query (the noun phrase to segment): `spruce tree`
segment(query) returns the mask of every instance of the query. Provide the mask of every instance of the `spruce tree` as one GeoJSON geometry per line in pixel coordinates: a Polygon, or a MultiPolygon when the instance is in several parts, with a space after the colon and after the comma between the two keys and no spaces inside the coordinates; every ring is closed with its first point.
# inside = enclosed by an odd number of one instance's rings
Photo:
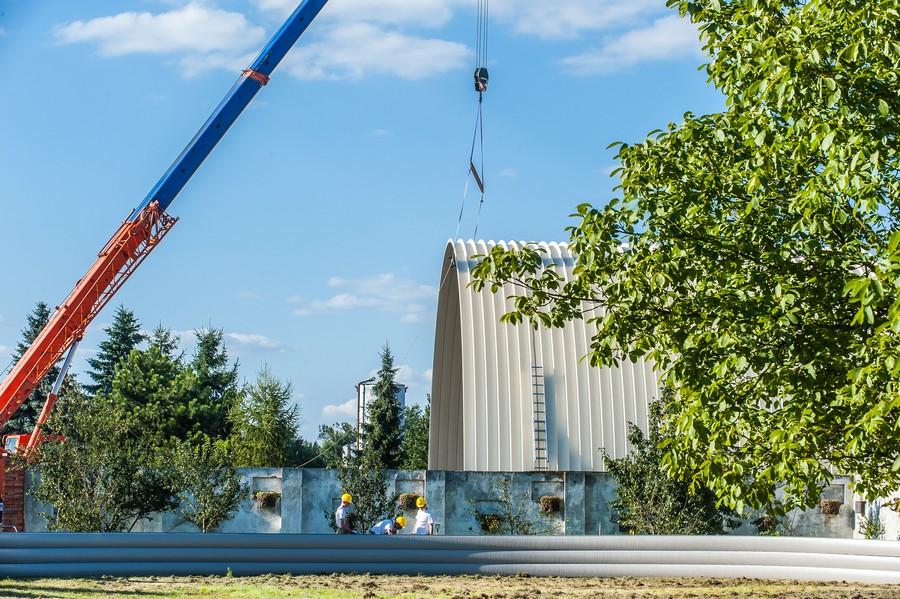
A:
{"type": "Polygon", "coordinates": [[[374,387],[375,398],[367,409],[367,421],[364,427],[364,450],[372,462],[379,464],[384,468],[393,469],[399,468],[401,455],[401,408],[397,395],[397,386],[395,379],[398,370],[394,365],[394,357],[387,342],[380,353],[382,365],[377,375],[378,379],[374,387]]]}
{"type": "MultiPolygon", "coordinates": [[[[45,401],[46,397],[59,373],[59,369],[55,365],[32,392],[27,399],[20,407],[2,430],[2,434],[31,433],[45,401]]],[[[51,314],[49,307],[43,302],[38,302],[33,310],[27,317],[27,326],[21,331],[21,339],[17,345],[13,358],[16,363],[20,360],[47,323],[51,314]]]]}
{"type": "Polygon", "coordinates": [[[115,312],[113,324],[104,330],[107,334],[107,339],[100,343],[96,356],[87,360],[90,369],[87,374],[93,383],[83,385],[85,390],[92,395],[108,396],[111,392],[117,366],[129,356],[130,352],[138,346],[145,338],[140,329],[140,324],[133,312],[120,305],[115,312]]]}
{"type": "Polygon", "coordinates": [[[226,348],[223,342],[223,330],[209,328],[196,331],[197,345],[191,364],[197,379],[195,394],[197,404],[202,413],[203,431],[212,438],[228,438],[231,429],[228,419],[228,412],[240,396],[239,375],[239,365],[237,361],[231,362],[226,348]]]}
{"type": "Polygon", "coordinates": [[[146,351],[132,350],[128,357],[118,365],[109,398],[111,402],[122,407],[125,413],[139,420],[153,438],[157,447],[165,446],[172,440],[202,440],[203,436],[194,395],[196,379],[191,369],[182,367],[157,344],[151,344],[146,351]]]}
{"type": "Polygon", "coordinates": [[[295,405],[291,405],[292,389],[290,382],[283,382],[276,378],[266,366],[259,373],[256,381],[245,390],[240,400],[234,404],[229,414],[229,418],[233,427],[229,444],[234,453],[235,465],[239,467],[283,467],[288,463],[293,443],[297,436],[299,415],[299,408],[295,405]]]}

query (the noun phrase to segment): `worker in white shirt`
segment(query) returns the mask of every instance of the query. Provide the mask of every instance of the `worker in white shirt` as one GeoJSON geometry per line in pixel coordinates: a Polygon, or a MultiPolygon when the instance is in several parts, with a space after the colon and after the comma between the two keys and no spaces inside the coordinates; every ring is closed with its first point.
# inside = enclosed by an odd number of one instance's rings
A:
{"type": "Polygon", "coordinates": [[[379,535],[395,535],[407,525],[407,519],[402,515],[392,519],[385,519],[372,526],[370,530],[372,534],[379,535]]]}
{"type": "Polygon", "coordinates": [[[345,492],[341,497],[341,503],[335,513],[336,534],[353,534],[351,516],[354,510],[352,503],[353,499],[351,494],[345,492]]]}
{"type": "Polygon", "coordinates": [[[427,504],[424,497],[418,497],[416,504],[419,509],[416,516],[416,520],[413,531],[413,534],[420,535],[434,535],[433,531],[434,521],[431,512],[427,508],[427,504]]]}

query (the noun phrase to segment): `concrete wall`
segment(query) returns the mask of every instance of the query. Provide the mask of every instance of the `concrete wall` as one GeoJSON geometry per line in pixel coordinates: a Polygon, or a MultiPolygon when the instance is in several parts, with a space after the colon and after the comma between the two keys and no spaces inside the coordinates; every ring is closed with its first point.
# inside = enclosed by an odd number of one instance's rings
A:
{"type": "MultiPolygon", "coordinates": [[[[388,471],[389,493],[413,493],[426,496],[435,520],[437,533],[443,535],[481,535],[483,531],[473,512],[492,513],[500,508],[490,489],[509,476],[511,497],[554,534],[577,535],[613,535],[620,534],[612,519],[613,515],[610,503],[615,499],[616,487],[614,480],[606,473],[576,472],[526,472],[504,473],[440,471],[388,471]],[[562,510],[544,519],[539,515],[538,503],[543,495],[562,497],[562,510]]],[[[221,526],[218,532],[245,533],[249,532],[310,534],[331,532],[326,515],[332,514],[344,489],[340,489],[336,471],[318,469],[255,468],[239,470],[243,482],[250,490],[233,518],[221,526]],[[272,508],[262,508],[252,499],[255,491],[278,491],[282,499],[272,508]]],[[[853,497],[848,479],[838,479],[822,493],[824,499],[836,499],[842,502],[838,515],[827,515],[816,509],[791,514],[788,521],[795,535],[853,539],[855,524],[853,497]]],[[[134,532],[192,532],[197,530],[173,513],[158,514],[137,526],[134,532]]],[[[25,509],[26,530],[33,532],[46,531],[46,523],[39,513],[47,510],[27,494],[25,509]]],[[[882,518],[889,530],[885,538],[895,540],[898,534],[897,513],[882,507],[882,518]]],[[[735,534],[756,535],[756,527],[749,523],[736,530],[735,534]]],[[[30,485],[37,475],[32,470],[28,477],[30,485]]],[[[411,519],[415,511],[405,514],[411,519]]]]}

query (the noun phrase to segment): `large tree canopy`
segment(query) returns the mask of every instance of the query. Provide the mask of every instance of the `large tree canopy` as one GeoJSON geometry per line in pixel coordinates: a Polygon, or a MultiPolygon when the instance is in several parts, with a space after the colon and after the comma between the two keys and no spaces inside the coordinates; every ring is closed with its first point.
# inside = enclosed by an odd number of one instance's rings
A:
{"type": "Polygon", "coordinates": [[[897,149],[900,108],[900,21],[896,0],[671,0],[667,3],[696,22],[711,60],[707,67],[710,82],[726,96],[726,111],[706,116],[689,115],[635,145],[618,144],[620,196],[602,207],[579,206],[569,245],[577,255],[576,277],[568,283],[541,267],[541,256],[530,248],[516,254],[497,249],[476,268],[477,287],[513,280],[524,289],[507,321],[531,318],[556,326],[575,318],[593,318],[598,328],[589,357],[595,366],[642,355],[655,361],[671,394],[664,425],[671,434],[664,460],[671,473],[707,484],[731,507],[771,505],[780,489],[786,505],[815,504],[821,484],[837,472],[857,475],[857,489],[869,496],[883,495],[900,485],[900,229],[900,181],[897,149]]]}

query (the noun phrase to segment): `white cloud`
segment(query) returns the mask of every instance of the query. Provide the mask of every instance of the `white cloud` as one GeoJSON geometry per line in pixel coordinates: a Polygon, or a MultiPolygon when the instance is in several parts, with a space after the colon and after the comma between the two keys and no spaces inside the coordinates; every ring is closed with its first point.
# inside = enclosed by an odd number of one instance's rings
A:
{"type": "Polygon", "coordinates": [[[238,299],[245,300],[249,300],[249,301],[262,299],[262,294],[256,291],[249,290],[245,290],[238,293],[237,295],[238,299]]]}
{"type": "Polygon", "coordinates": [[[12,350],[11,351],[11,347],[4,345],[0,345],[0,355],[4,355],[11,354],[12,350]]]}
{"type": "Polygon", "coordinates": [[[283,344],[264,335],[251,333],[227,333],[225,337],[242,346],[268,350],[279,350],[284,348],[283,344]]]}
{"type": "Polygon", "coordinates": [[[370,23],[357,22],[339,24],[326,29],[317,40],[296,47],[285,60],[285,67],[289,73],[303,80],[334,80],[349,79],[354,80],[373,75],[390,75],[410,80],[417,80],[444,73],[466,66],[472,52],[465,45],[444,40],[412,36],[396,31],[388,31],[370,23]]]}
{"type": "Polygon", "coordinates": [[[321,411],[322,418],[351,417],[355,418],[357,406],[357,398],[352,398],[346,402],[339,404],[330,404],[323,407],[321,411]]]}
{"type": "Polygon", "coordinates": [[[597,49],[563,59],[562,63],[574,74],[583,75],[612,72],[644,62],[676,58],[693,55],[699,55],[701,47],[696,27],[687,20],[675,15],[658,19],[646,27],[629,31],[622,35],[609,40],[597,49]]]}
{"type": "MultiPolygon", "coordinates": [[[[341,0],[328,3],[321,13],[319,20],[356,21],[396,25],[410,25],[428,27],[441,27],[452,19],[455,6],[471,3],[466,0],[341,0]]],[[[297,6],[297,0],[255,0],[255,4],[262,10],[275,12],[281,16],[289,15],[297,6]]]]}
{"type": "Polygon", "coordinates": [[[239,71],[252,61],[254,49],[260,46],[265,36],[265,30],[249,22],[243,14],[219,9],[201,0],[193,0],[183,6],[156,14],[148,12],[124,12],[115,15],[76,21],[56,27],[55,38],[61,44],[88,43],[96,46],[100,55],[110,57],[138,54],[178,55],[177,64],[182,75],[189,78],[206,71],[219,68],[239,71]]]}
{"type": "Polygon", "coordinates": [[[74,22],[58,27],[55,33],[56,39],[62,43],[93,43],[97,45],[101,54],[105,56],[118,56],[135,53],[147,53],[164,54],[190,52],[204,54],[218,52],[240,52],[261,42],[265,34],[262,28],[249,23],[243,14],[221,10],[195,0],[182,7],[156,14],[145,12],[125,12],[115,15],[74,22]]]}
{"type": "Polygon", "coordinates": [[[508,178],[517,178],[518,173],[515,169],[511,168],[504,168],[499,173],[501,177],[508,178]]]}
{"type": "Polygon", "coordinates": [[[4,36],[7,34],[7,30],[5,28],[1,27],[0,28],[0,37],[4,36]]]}
{"type": "Polygon", "coordinates": [[[516,33],[538,37],[542,39],[567,39],[576,38],[587,32],[608,30],[632,24],[651,13],[658,13],[666,10],[664,0],[557,0],[551,3],[544,0],[495,0],[491,4],[492,14],[500,21],[511,26],[516,33]]]}
{"type": "Polygon", "coordinates": [[[382,128],[375,128],[369,134],[375,137],[385,137],[390,136],[394,133],[391,130],[382,128]]]}
{"type": "Polygon", "coordinates": [[[332,277],[326,284],[337,292],[326,299],[303,302],[292,312],[298,316],[307,316],[318,313],[365,309],[388,313],[396,313],[401,315],[401,323],[415,323],[427,320],[436,300],[437,291],[434,287],[399,277],[393,273],[382,273],[374,276],[354,279],[332,277]]]}

